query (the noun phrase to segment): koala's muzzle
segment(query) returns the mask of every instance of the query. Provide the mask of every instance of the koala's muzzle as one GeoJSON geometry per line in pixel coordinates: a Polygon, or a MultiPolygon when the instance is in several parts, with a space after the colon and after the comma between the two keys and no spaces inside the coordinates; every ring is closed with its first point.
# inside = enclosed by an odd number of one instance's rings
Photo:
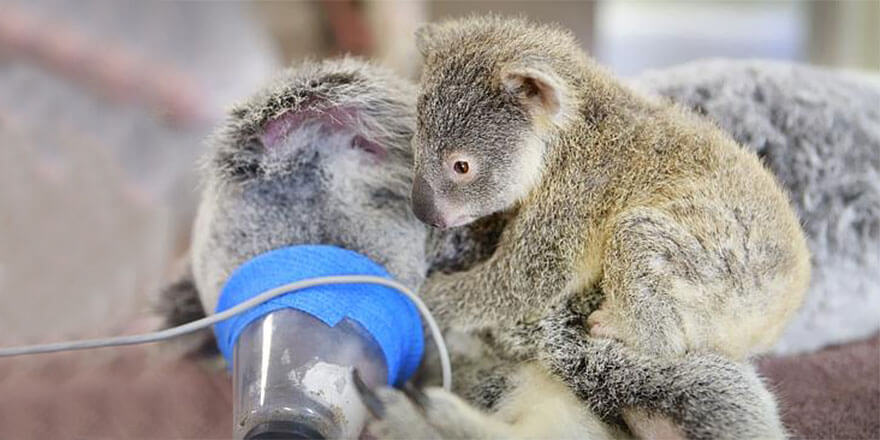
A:
{"type": "Polygon", "coordinates": [[[425,179],[418,175],[414,180],[411,193],[412,203],[412,209],[416,217],[422,222],[432,226],[441,228],[445,227],[445,223],[441,214],[438,210],[435,201],[433,190],[425,179]]]}

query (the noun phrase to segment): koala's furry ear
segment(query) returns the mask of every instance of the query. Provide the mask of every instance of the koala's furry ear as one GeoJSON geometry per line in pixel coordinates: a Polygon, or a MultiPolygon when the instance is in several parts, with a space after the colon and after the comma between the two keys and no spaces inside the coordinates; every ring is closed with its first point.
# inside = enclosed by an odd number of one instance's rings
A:
{"type": "MultiPolygon", "coordinates": [[[[207,316],[201,302],[191,270],[188,266],[177,280],[163,288],[157,302],[154,305],[154,309],[163,320],[162,328],[169,328],[185,324],[203,318],[207,316]]],[[[177,347],[182,354],[198,358],[213,356],[219,353],[212,332],[208,330],[203,330],[179,339],[177,347]]]]}
{"type": "Polygon", "coordinates": [[[437,26],[433,24],[424,24],[415,31],[415,40],[416,46],[420,53],[425,57],[433,50],[433,43],[438,33],[437,26]]]}
{"type": "Polygon", "coordinates": [[[204,318],[206,314],[201,302],[198,291],[195,284],[191,269],[187,267],[182,275],[176,280],[163,288],[155,308],[164,320],[166,327],[172,327],[187,323],[199,319],[204,318]]]}
{"type": "Polygon", "coordinates": [[[533,115],[547,117],[552,123],[560,123],[564,118],[566,100],[564,84],[555,74],[538,66],[528,65],[513,65],[502,69],[500,76],[500,82],[507,91],[517,96],[530,111],[533,115]]]}

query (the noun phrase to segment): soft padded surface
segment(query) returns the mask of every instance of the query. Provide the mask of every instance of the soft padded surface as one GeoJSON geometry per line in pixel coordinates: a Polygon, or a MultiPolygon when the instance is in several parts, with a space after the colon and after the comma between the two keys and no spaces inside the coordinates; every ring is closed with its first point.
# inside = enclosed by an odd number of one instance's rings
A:
{"type": "MultiPolygon", "coordinates": [[[[0,439],[127,439],[228,438],[231,428],[231,382],[221,365],[181,359],[165,347],[150,346],[51,355],[0,360],[0,439]]],[[[880,336],[870,339],[824,350],[817,353],[763,360],[759,366],[780,397],[786,424],[797,439],[880,439],[880,336]]]]}
{"type": "Polygon", "coordinates": [[[786,357],[765,359],[759,362],[759,368],[768,380],[779,400],[785,423],[795,438],[812,439],[880,439],[880,337],[875,336],[870,339],[830,348],[814,353],[786,357]]]}

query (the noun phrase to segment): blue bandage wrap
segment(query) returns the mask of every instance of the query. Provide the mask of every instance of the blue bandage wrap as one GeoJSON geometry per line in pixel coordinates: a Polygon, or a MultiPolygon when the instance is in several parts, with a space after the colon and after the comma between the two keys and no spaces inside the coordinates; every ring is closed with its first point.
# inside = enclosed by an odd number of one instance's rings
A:
{"type": "MultiPolygon", "coordinates": [[[[317,286],[284,294],[214,325],[214,330],[220,350],[228,362],[232,363],[233,347],[242,331],[252,322],[278,309],[289,308],[300,310],[317,318],[329,326],[334,326],[346,317],[361,325],[374,339],[382,349],[388,369],[388,381],[390,385],[400,385],[414,374],[420,363],[424,349],[423,329],[418,310],[409,298],[394,289],[375,284],[341,284],[317,286]]],[[[317,277],[343,275],[369,275],[392,278],[383,267],[364,256],[352,251],[328,245],[299,245],[274,250],[257,256],[246,262],[233,272],[221,292],[216,311],[221,312],[270,289],[293,282],[317,277]]]]}

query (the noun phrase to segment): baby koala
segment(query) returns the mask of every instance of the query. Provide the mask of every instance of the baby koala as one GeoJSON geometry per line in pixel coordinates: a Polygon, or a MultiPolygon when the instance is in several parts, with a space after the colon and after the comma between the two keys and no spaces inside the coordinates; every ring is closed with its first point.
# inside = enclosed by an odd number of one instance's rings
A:
{"type": "Polygon", "coordinates": [[[539,321],[573,293],[581,304],[593,304],[599,294],[603,304],[587,318],[591,335],[619,340],[640,352],[673,358],[689,352],[716,352],[737,361],[770,348],[800,304],[809,280],[809,256],[800,224],[778,183],[754,156],[712,124],[672,104],[643,97],[623,85],[585,55],[569,32],[550,26],[492,16],[456,20],[423,28],[417,42],[425,57],[418,108],[412,200],[414,213],[424,222],[440,228],[458,227],[495,212],[514,211],[490,259],[464,272],[431,276],[420,294],[450,324],[472,328],[522,326],[539,321]]]}

